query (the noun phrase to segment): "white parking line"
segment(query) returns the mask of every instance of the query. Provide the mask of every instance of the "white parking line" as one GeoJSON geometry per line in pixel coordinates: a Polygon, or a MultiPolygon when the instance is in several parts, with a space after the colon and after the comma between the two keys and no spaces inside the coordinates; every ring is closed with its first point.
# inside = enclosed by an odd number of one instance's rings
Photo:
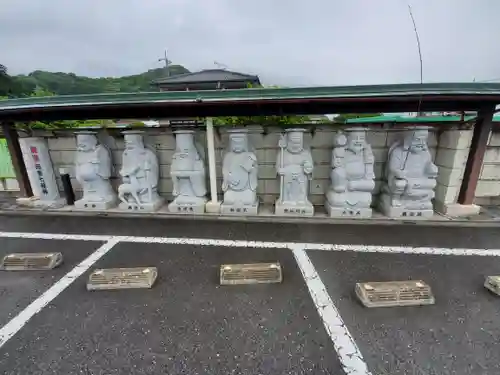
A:
{"type": "Polygon", "coordinates": [[[96,262],[113,248],[119,241],[112,239],[108,241],[85,259],[59,280],[40,296],[4,326],[0,330],[0,348],[26,324],[32,317],[38,313],[76,280],[80,276],[85,272],[96,262]]]}
{"type": "MultiPolygon", "coordinates": [[[[150,237],[134,236],[92,235],[13,232],[0,232],[0,238],[38,239],[43,240],[70,240],[107,242],[74,268],[34,301],[20,313],[0,329],[0,348],[12,337],[35,315],[52,301],[103,256],[107,253],[119,242],[174,245],[188,245],[214,247],[269,248],[291,249],[303,276],[315,306],[331,339],[344,370],[349,375],[371,375],[360,351],[327,291],[308,255],[306,250],[333,251],[369,252],[441,255],[480,256],[500,256],[500,249],[435,248],[431,247],[389,246],[342,244],[306,243],[236,240],[197,238],[150,237]]],[[[170,249],[166,245],[165,250],[170,249]]]]}
{"type": "Polygon", "coordinates": [[[305,250],[298,246],[292,247],[293,254],[301,271],[317,310],[323,322],[326,331],[329,335],[332,341],[340,361],[346,374],[351,375],[371,375],[361,353],[353,338],[330,297],[327,290],[305,250]]]}
{"type": "Polygon", "coordinates": [[[478,256],[500,256],[500,249],[449,248],[429,247],[394,246],[340,244],[310,243],[287,242],[232,240],[201,238],[150,237],[132,236],[94,235],[66,234],[36,233],[14,232],[0,232],[0,237],[11,238],[58,240],[101,241],[115,240],[120,242],[149,243],[177,245],[188,245],[222,247],[263,248],[287,248],[298,247],[305,250],[338,251],[394,253],[437,255],[478,256]]]}

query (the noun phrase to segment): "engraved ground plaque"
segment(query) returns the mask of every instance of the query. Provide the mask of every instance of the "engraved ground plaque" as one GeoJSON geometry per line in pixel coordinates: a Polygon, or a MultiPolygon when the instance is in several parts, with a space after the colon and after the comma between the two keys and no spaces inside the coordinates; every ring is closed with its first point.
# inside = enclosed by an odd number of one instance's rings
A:
{"type": "Polygon", "coordinates": [[[126,268],[104,269],[96,269],[90,274],[87,285],[87,290],[108,290],[127,289],[152,288],[157,278],[158,272],[156,267],[139,267],[137,268],[126,268]]]}
{"type": "Polygon", "coordinates": [[[279,262],[273,263],[240,264],[222,264],[220,270],[220,285],[260,284],[265,283],[282,283],[282,269],[279,262]]]}
{"type": "Polygon", "coordinates": [[[14,253],[6,255],[2,260],[0,264],[0,269],[7,271],[15,271],[38,270],[50,270],[60,265],[63,260],[62,254],[58,252],[51,253],[14,253]]]}
{"type": "Polygon", "coordinates": [[[401,281],[379,282],[356,283],[355,291],[357,296],[363,305],[367,307],[384,307],[405,306],[428,305],[434,304],[435,300],[430,286],[420,280],[414,281],[401,281]]]}

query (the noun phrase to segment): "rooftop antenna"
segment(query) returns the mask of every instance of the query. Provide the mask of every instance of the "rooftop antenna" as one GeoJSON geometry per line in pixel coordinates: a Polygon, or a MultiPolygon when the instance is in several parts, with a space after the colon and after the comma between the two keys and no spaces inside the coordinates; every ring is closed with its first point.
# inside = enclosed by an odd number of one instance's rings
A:
{"type": "MultiPolygon", "coordinates": [[[[423,62],[421,48],[420,40],[415,20],[413,15],[412,8],[410,4],[408,4],[408,8],[410,17],[412,21],[415,35],[416,39],[419,57],[420,71],[420,83],[422,86],[423,82],[423,62]]],[[[422,94],[419,99],[417,111],[417,115],[420,115],[420,110],[422,102],[422,94]]]]}
{"type": "Polygon", "coordinates": [[[220,69],[227,70],[228,66],[224,64],[220,63],[216,61],[214,61],[214,65],[218,67],[220,69]]]}
{"type": "Polygon", "coordinates": [[[172,61],[169,60],[167,56],[167,50],[165,50],[164,53],[164,57],[157,60],[160,61],[158,62],[164,61],[165,63],[166,76],[168,77],[170,75],[169,66],[171,65],[172,61]]]}
{"type": "MultiPolygon", "coordinates": [[[[413,14],[411,5],[408,2],[408,8],[410,17],[412,21],[413,26],[416,39],[419,57],[420,71],[420,85],[423,85],[423,61],[422,57],[420,40],[415,20],[413,14]]],[[[417,116],[421,115],[420,109],[421,111],[422,97],[422,93],[419,98],[417,110],[417,116]]],[[[409,152],[407,149],[402,168],[403,171],[406,167],[409,154],[409,152]]],[[[414,129],[412,138],[416,134],[414,129]]]]}

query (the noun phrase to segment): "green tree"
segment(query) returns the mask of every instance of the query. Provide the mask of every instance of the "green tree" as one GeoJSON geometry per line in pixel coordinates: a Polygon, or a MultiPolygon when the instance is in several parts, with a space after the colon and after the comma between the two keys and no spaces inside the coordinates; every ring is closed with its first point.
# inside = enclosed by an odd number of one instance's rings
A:
{"type": "MultiPolygon", "coordinates": [[[[72,128],[76,128],[97,127],[95,126],[104,127],[110,125],[110,121],[106,120],[58,120],[60,121],[47,122],[37,121],[33,121],[21,123],[17,123],[16,126],[19,129],[57,129],[72,128]]],[[[53,93],[41,87],[36,87],[30,96],[33,97],[44,97],[55,96],[53,93]]]]}
{"type": "MultiPolygon", "coordinates": [[[[27,75],[18,75],[12,77],[13,83],[12,91],[14,96],[20,97],[25,96],[30,96],[36,87],[40,87],[57,95],[67,95],[92,94],[110,92],[136,92],[153,91],[157,89],[152,87],[152,81],[164,77],[165,73],[163,68],[152,69],[140,74],[120,77],[114,77],[92,78],[83,76],[79,76],[73,73],[67,73],[57,72],[55,73],[37,70],[27,75]]],[[[169,70],[171,75],[190,73],[186,68],[180,65],[170,65],[169,70]]]]}
{"type": "Polygon", "coordinates": [[[352,113],[348,113],[346,114],[342,114],[335,117],[334,120],[335,123],[344,123],[349,119],[360,118],[375,117],[384,115],[381,113],[366,113],[358,114],[352,113]]]}
{"type": "MultiPolygon", "coordinates": [[[[239,126],[251,124],[254,124],[266,126],[277,126],[298,125],[306,123],[310,120],[308,116],[293,115],[281,116],[277,116],[240,116],[218,117],[214,118],[214,125],[219,126],[239,126]]],[[[248,83],[246,88],[259,88],[264,89],[275,88],[279,88],[279,86],[269,86],[265,87],[261,85],[258,86],[248,83]]]]}
{"type": "Polygon", "coordinates": [[[6,66],[2,64],[0,64],[0,96],[6,96],[8,95],[11,88],[12,80],[12,78],[8,75],[8,71],[6,66]]]}

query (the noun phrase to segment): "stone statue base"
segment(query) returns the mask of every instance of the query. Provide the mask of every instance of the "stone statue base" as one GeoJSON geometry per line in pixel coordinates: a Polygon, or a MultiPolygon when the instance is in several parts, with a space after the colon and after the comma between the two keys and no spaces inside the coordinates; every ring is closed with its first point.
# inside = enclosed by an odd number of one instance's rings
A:
{"type": "Polygon", "coordinates": [[[164,199],[160,197],[159,198],[155,200],[152,202],[146,203],[142,203],[140,206],[136,204],[138,203],[132,202],[126,203],[122,202],[119,204],[119,208],[123,210],[132,211],[153,212],[158,210],[164,203],[164,199]]]}
{"type": "Polygon", "coordinates": [[[285,202],[281,202],[278,200],[275,204],[275,215],[282,216],[314,216],[314,209],[313,205],[309,202],[291,203],[285,202]]]}
{"type": "Polygon", "coordinates": [[[27,198],[22,197],[16,199],[16,203],[21,206],[32,208],[49,209],[58,209],[63,207],[66,205],[66,201],[63,197],[55,200],[42,200],[37,197],[33,197],[27,198]]]}
{"type": "Polygon", "coordinates": [[[258,210],[259,204],[258,202],[252,205],[237,204],[229,205],[222,203],[220,212],[224,215],[258,215],[258,210]]]}
{"type": "Polygon", "coordinates": [[[205,205],[208,199],[204,198],[196,198],[189,202],[185,202],[179,203],[175,200],[168,204],[168,208],[169,212],[173,213],[196,214],[201,214],[205,213],[205,205]]]}
{"type": "MultiPolygon", "coordinates": [[[[379,207],[381,212],[385,215],[391,218],[432,218],[434,214],[434,210],[430,208],[426,208],[408,207],[408,205],[394,206],[391,203],[391,196],[382,193],[380,200],[379,207]]],[[[427,204],[432,207],[432,203],[430,202],[427,204]]]]}
{"type": "Polygon", "coordinates": [[[115,207],[117,204],[117,199],[110,199],[110,200],[95,202],[97,201],[90,201],[82,199],[75,201],[74,205],[76,209],[87,210],[104,210],[115,207]]]}
{"type": "Polygon", "coordinates": [[[360,218],[364,219],[372,217],[372,208],[352,208],[334,207],[330,205],[328,201],[325,201],[325,207],[327,212],[330,217],[335,218],[341,217],[346,218],[360,218]]]}

